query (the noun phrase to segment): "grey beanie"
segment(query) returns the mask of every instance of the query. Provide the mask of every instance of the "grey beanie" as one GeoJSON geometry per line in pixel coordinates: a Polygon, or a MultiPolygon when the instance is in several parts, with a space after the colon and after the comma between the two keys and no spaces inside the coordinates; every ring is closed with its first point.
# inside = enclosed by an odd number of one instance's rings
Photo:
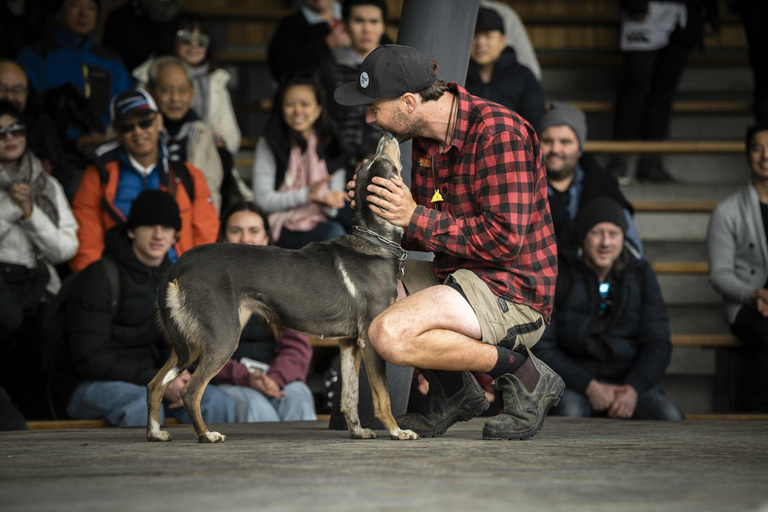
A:
{"type": "Polygon", "coordinates": [[[615,200],[605,197],[600,197],[588,202],[579,214],[576,221],[577,235],[580,244],[583,241],[588,232],[596,225],[603,222],[609,222],[618,226],[625,236],[628,228],[628,223],[623,209],[615,200]]]}
{"type": "Polygon", "coordinates": [[[587,137],[587,130],[586,117],[583,111],[572,105],[562,102],[552,102],[552,108],[547,114],[543,116],[539,123],[537,133],[542,134],[548,127],[555,126],[566,125],[570,127],[575,133],[579,142],[580,149],[583,150],[587,137]]]}

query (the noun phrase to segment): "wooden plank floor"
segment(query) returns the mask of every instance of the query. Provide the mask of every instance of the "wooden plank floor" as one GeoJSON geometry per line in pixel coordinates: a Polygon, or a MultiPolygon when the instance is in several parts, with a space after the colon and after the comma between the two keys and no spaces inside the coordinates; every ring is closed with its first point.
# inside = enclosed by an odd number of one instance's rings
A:
{"type": "Polygon", "coordinates": [[[207,445],[197,443],[189,426],[173,426],[168,429],[176,439],[170,443],[147,443],[142,429],[102,429],[0,433],[0,511],[62,511],[66,510],[157,511],[400,511],[438,512],[480,510],[591,511],[731,511],[758,510],[768,499],[768,421],[631,422],[621,420],[548,418],[541,433],[527,442],[482,441],[482,418],[456,425],[444,437],[401,442],[385,439],[352,441],[345,432],[327,430],[325,422],[240,424],[219,426],[228,437],[225,444],[207,445]]]}

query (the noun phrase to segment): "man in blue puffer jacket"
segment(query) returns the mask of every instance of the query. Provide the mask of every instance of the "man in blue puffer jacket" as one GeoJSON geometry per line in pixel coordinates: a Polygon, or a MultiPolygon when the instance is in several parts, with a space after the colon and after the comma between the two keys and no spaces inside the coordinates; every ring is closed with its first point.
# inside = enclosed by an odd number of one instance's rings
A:
{"type": "MultiPolygon", "coordinates": [[[[94,44],[93,34],[98,18],[98,3],[94,0],[64,0],[57,12],[58,25],[52,37],[44,39],[20,51],[17,60],[25,69],[30,83],[39,95],[75,95],[74,104],[80,102],[88,108],[74,109],[79,122],[71,122],[66,128],[66,138],[69,146],[86,158],[105,140],[103,135],[109,122],[109,101],[115,95],[132,88],[132,81],[118,54],[94,44]],[[95,114],[86,122],[86,111],[95,114]]],[[[54,103],[61,106],[61,102],[47,101],[47,104],[54,103]]]]}
{"type": "Polygon", "coordinates": [[[664,395],[658,384],[670,361],[671,349],[669,322],[655,275],[648,262],[629,244],[624,244],[627,222],[622,207],[610,198],[599,198],[588,203],[580,214],[577,223],[578,236],[582,243],[578,251],[561,253],[555,305],[552,320],[536,347],[536,354],[565,380],[566,388],[559,405],[550,410],[552,414],[576,417],[587,417],[602,413],[613,418],[671,420],[683,420],[681,410],[664,395]]]}

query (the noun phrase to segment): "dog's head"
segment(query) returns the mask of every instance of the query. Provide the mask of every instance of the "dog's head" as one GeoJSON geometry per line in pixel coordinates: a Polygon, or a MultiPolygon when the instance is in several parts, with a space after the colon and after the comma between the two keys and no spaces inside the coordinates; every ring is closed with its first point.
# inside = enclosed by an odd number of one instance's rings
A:
{"type": "Polygon", "coordinates": [[[355,193],[356,210],[353,222],[371,229],[377,225],[387,228],[388,232],[391,228],[398,229],[402,236],[402,228],[396,228],[385,219],[375,214],[369,209],[367,198],[370,193],[367,189],[373,177],[380,177],[386,179],[390,179],[394,177],[401,178],[402,165],[400,159],[400,148],[397,139],[389,133],[384,133],[378,144],[376,154],[360,168],[357,174],[355,193]]]}

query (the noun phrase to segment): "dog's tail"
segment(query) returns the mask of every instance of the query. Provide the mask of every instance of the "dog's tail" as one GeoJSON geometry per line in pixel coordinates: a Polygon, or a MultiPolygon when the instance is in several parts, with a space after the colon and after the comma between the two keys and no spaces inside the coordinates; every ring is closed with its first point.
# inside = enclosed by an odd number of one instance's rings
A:
{"type": "Polygon", "coordinates": [[[176,367],[180,372],[187,368],[195,359],[190,351],[190,345],[194,340],[196,320],[185,307],[184,295],[176,278],[171,281],[163,280],[159,286],[157,298],[158,312],[158,322],[174,352],[176,353],[178,360],[176,367]]]}

